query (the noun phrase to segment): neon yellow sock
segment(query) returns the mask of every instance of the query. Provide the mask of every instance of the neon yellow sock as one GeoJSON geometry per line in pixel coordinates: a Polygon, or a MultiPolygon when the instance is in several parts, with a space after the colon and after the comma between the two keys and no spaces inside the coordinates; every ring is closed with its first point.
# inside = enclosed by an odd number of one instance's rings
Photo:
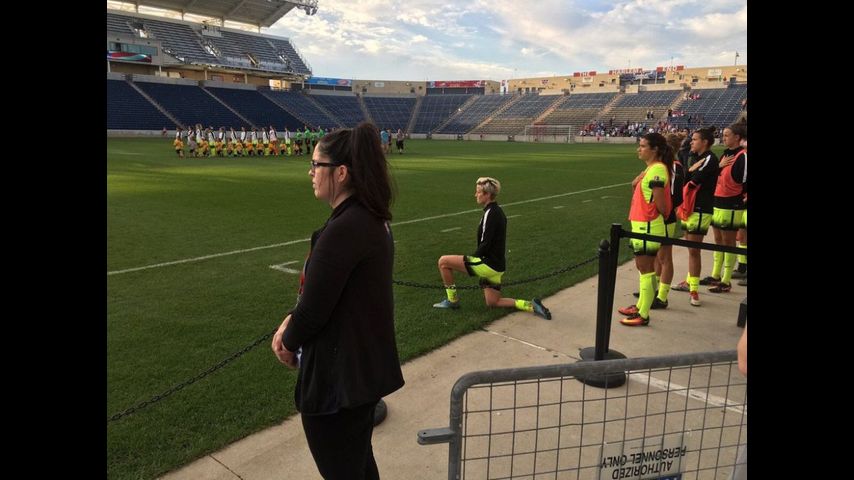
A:
{"type": "Polygon", "coordinates": [[[721,283],[731,284],[731,280],[733,269],[737,255],[737,254],[727,252],[724,256],[723,274],[721,278],[721,283]]]}
{"type": "Polygon", "coordinates": [[[654,271],[646,274],[640,274],[640,296],[637,305],[640,315],[644,318],[649,318],[649,311],[655,294],[652,285],[652,278],[654,275],[654,271]]]}
{"type": "Polygon", "coordinates": [[[530,301],[518,299],[515,302],[515,307],[517,310],[529,312],[533,312],[533,305],[531,301],[530,301]]]}
{"type": "Polygon", "coordinates": [[[739,242],[738,248],[745,250],[745,254],[739,254],[737,258],[739,264],[744,265],[746,266],[748,262],[746,253],[747,247],[747,243],[745,242],[746,243],[739,242]]]}
{"type": "Polygon", "coordinates": [[[721,275],[721,269],[724,258],[724,252],[716,251],[715,250],[714,254],[714,259],[713,268],[710,276],[716,279],[720,279],[721,275]]]}
{"type": "Polygon", "coordinates": [[[666,302],[668,297],[668,295],[671,289],[671,285],[669,284],[662,283],[659,287],[658,292],[658,297],[660,301],[666,302]]]}
{"type": "Polygon", "coordinates": [[[656,274],[654,274],[652,282],[653,292],[657,292],[659,288],[660,282],[660,276],[656,274]]]}
{"type": "Polygon", "coordinates": [[[699,280],[700,280],[699,276],[690,276],[690,274],[687,278],[687,281],[689,285],[689,291],[692,292],[698,292],[699,290],[699,280]]]}
{"type": "Polygon", "coordinates": [[[446,291],[447,299],[452,302],[456,302],[458,301],[457,292],[455,285],[449,285],[451,286],[446,286],[446,291]]]}

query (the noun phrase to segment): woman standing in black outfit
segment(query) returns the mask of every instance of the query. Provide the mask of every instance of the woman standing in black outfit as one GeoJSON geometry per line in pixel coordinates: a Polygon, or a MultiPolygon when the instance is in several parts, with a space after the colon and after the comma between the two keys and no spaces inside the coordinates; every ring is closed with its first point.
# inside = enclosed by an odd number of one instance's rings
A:
{"type": "Polygon", "coordinates": [[[326,479],[379,479],[371,445],[374,409],[380,398],[402,387],[404,383],[395,342],[392,287],[393,241],[390,227],[392,191],[387,164],[375,126],[362,122],[355,129],[343,129],[323,137],[314,150],[310,170],[315,197],[329,204],[333,211],[326,224],[312,235],[311,249],[304,268],[304,282],[296,308],[287,316],[273,338],[272,349],[281,363],[299,370],[295,391],[295,404],[300,413],[308,444],[321,475],[326,479]]]}

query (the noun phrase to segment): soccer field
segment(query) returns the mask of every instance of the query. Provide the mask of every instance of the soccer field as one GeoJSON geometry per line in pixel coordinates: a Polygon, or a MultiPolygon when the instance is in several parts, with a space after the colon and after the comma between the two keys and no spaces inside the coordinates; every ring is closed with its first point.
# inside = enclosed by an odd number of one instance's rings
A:
{"type": "MultiPolygon", "coordinates": [[[[295,301],[300,269],[308,249],[308,237],[329,217],[329,206],[314,199],[308,172],[309,157],[177,158],[169,139],[112,139],[108,139],[108,206],[107,297],[108,416],[116,414],[205,371],[275,329],[295,301]]],[[[441,285],[436,263],[441,254],[472,254],[476,245],[476,230],[482,211],[474,201],[475,179],[489,175],[503,182],[498,200],[508,217],[506,283],[547,273],[595,256],[612,223],[627,224],[631,180],[644,168],[633,145],[545,144],[409,140],[404,155],[389,155],[398,195],[394,207],[395,279],[441,285]]],[[[256,431],[275,424],[294,413],[292,388],[297,374],[277,363],[267,339],[215,372],[165,398],[108,424],[108,478],[153,478],[256,431]]],[[[485,308],[481,291],[460,290],[462,308],[456,312],[430,308],[444,296],[444,290],[395,286],[396,334],[402,362],[414,358],[505,315],[509,311],[485,308]]],[[[516,298],[544,297],[596,274],[596,262],[547,279],[504,288],[504,295],[516,298]]],[[[458,285],[475,285],[471,278],[458,277],[458,285]]],[[[631,253],[624,247],[621,254],[627,260],[631,253]]]]}

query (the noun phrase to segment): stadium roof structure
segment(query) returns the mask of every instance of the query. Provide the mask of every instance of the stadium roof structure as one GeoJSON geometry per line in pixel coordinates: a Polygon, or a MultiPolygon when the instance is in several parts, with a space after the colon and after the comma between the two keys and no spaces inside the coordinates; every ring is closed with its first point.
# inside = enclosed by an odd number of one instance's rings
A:
{"type": "Polygon", "coordinates": [[[303,10],[309,15],[316,13],[318,0],[296,0],[292,1],[278,0],[145,0],[141,1],[121,0],[127,3],[142,6],[154,7],[176,11],[185,14],[192,14],[248,24],[268,28],[294,8],[299,8],[303,10]]]}

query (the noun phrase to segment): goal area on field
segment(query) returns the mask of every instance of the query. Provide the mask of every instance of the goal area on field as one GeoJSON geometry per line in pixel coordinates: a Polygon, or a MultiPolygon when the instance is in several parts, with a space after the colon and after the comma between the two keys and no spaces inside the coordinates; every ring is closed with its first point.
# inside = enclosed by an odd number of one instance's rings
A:
{"type": "Polygon", "coordinates": [[[524,137],[525,141],[530,142],[557,143],[573,143],[573,127],[570,125],[557,125],[534,124],[525,126],[524,133],[524,137]]]}

